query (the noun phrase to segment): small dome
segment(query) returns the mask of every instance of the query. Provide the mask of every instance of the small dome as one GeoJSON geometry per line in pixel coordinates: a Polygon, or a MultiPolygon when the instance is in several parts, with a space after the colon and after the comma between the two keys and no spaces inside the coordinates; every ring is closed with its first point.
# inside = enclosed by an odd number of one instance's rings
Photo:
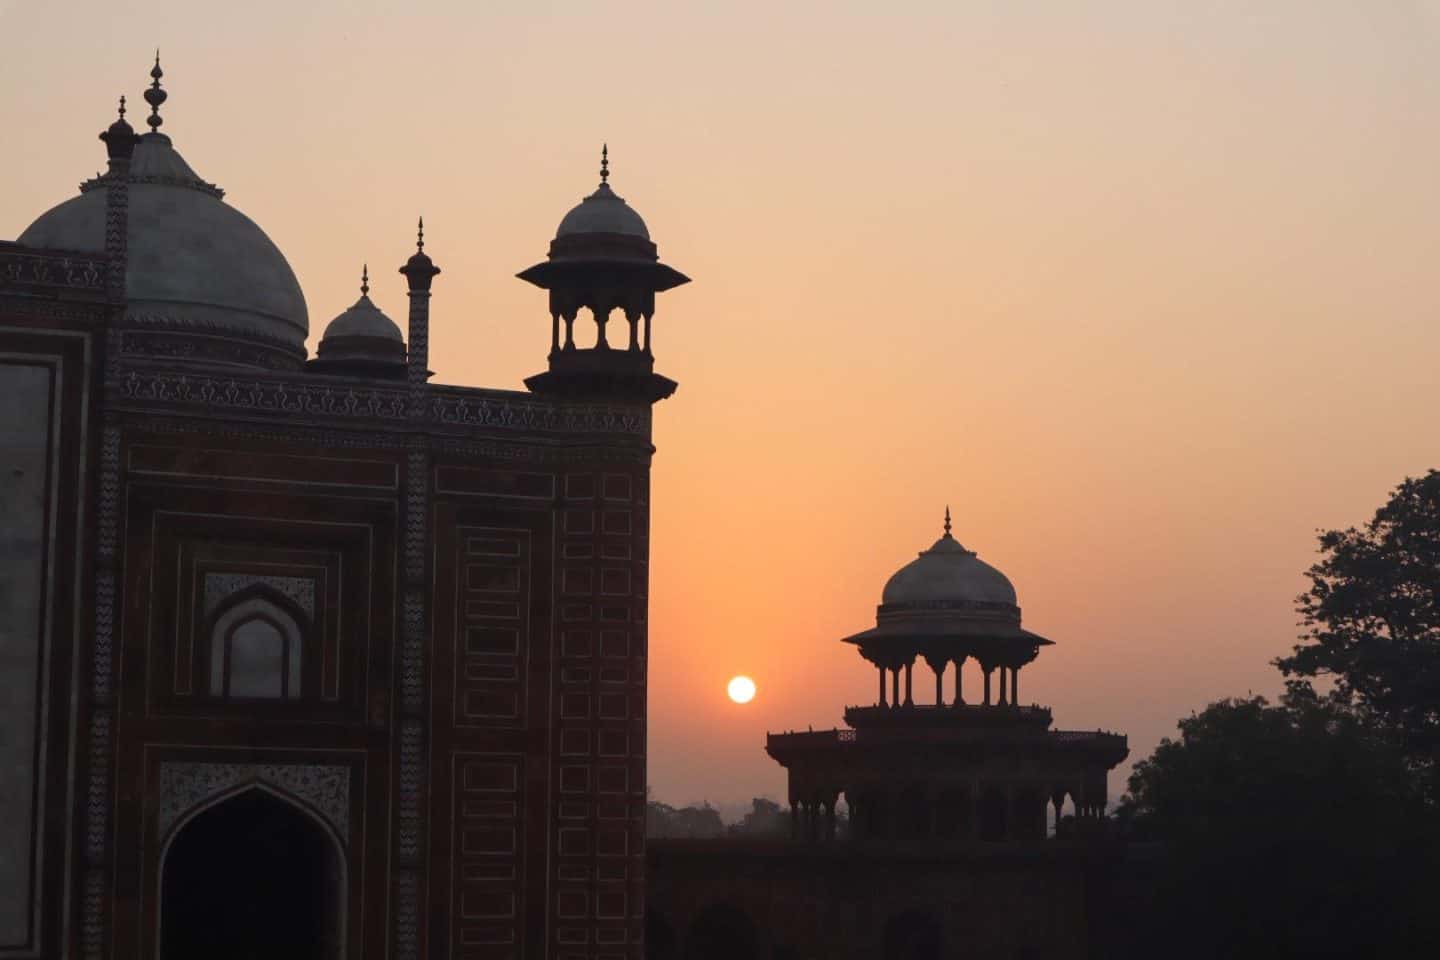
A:
{"type": "Polygon", "coordinates": [[[638,237],[649,241],[648,230],[641,216],[621,198],[613,192],[607,183],[602,182],[598,189],[567,213],[557,229],[556,238],[585,234],[615,234],[638,237]]]}
{"type": "MultiPolygon", "coordinates": [[[[223,191],[201,179],[173,147],[169,136],[153,132],[138,139],[129,175],[127,315],[135,323],[277,345],[300,360],[309,326],[306,304],[296,277],[282,253],[255,223],[222,200],[223,191]]],[[[103,177],[82,184],[81,193],[44,213],[17,238],[22,245],[54,249],[104,251],[107,196],[103,177]]]]}
{"type": "Polygon", "coordinates": [[[963,607],[984,604],[1017,605],[1015,588],[1003,573],[980,560],[974,552],[967,550],[951,536],[947,514],[946,532],[935,544],[893,575],[885,585],[882,596],[882,605],[921,608],[963,607]]]}
{"type": "Polygon", "coordinates": [[[317,348],[317,357],[309,363],[312,369],[322,372],[345,374],[402,375],[407,353],[400,327],[375,305],[368,295],[368,265],[362,273],[361,296],[355,303],[329,323],[317,348]]]}
{"type": "Polygon", "coordinates": [[[359,337],[385,339],[403,343],[403,336],[399,326],[377,307],[368,297],[368,287],[362,287],[362,295],[355,303],[330,322],[325,331],[321,342],[337,338],[359,337]]]}

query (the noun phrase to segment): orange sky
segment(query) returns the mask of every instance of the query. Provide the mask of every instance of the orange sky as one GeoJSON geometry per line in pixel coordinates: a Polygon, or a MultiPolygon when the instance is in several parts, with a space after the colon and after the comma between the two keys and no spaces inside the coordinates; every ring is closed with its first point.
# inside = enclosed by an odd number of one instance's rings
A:
{"type": "Polygon", "coordinates": [[[650,779],[661,800],[731,802],[784,791],[781,770],[762,753],[765,730],[837,724],[842,705],[874,699],[874,674],[838,637],[870,625],[884,578],[937,537],[943,505],[952,504],[959,539],[1014,580],[1028,627],[1057,641],[1021,676],[1022,698],[1053,705],[1058,727],[1128,731],[1136,760],[1184,714],[1219,696],[1278,690],[1270,659],[1288,649],[1315,528],[1363,521],[1401,478],[1440,463],[1435,423],[1440,293],[1433,260],[1440,222],[1440,3],[1384,2],[802,3],[170,3],[43,4],[1,1],[0,118],[9,134],[0,236],[12,237],[104,164],[97,139],[120,92],[138,102],[154,45],[163,48],[166,128],[190,163],[276,240],[301,278],[314,331],[355,299],[360,262],[371,262],[376,302],[399,318],[415,214],[426,214],[428,250],[446,271],[435,284],[432,360],[440,381],[512,388],[543,366],[549,331],[543,295],[511,275],[541,258],[561,214],[594,186],[600,141],[610,141],[614,187],[646,217],[663,258],[696,281],[661,298],[654,334],[658,368],[682,385],[657,411],[652,559],[650,779]],[[755,676],[761,693],[745,708],[724,700],[725,680],[741,671],[755,676]]]}

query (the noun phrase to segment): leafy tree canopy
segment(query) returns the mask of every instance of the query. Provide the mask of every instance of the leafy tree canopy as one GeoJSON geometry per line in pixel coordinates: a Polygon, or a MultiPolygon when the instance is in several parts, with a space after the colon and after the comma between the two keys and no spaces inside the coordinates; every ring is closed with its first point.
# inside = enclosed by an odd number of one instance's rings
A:
{"type": "Polygon", "coordinates": [[[1413,763],[1434,775],[1440,756],[1440,471],[1433,470],[1418,479],[1406,479],[1366,526],[1323,532],[1319,538],[1321,559],[1309,569],[1310,588],[1297,600],[1306,632],[1292,654],[1275,663],[1301,689],[1318,677],[1334,681],[1333,698],[1365,714],[1369,721],[1395,735],[1413,763]]]}

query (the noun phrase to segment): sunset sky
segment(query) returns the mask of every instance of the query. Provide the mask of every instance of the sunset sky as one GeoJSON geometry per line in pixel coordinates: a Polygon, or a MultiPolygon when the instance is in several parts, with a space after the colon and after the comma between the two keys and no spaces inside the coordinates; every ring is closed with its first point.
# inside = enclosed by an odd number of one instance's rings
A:
{"type": "MultiPolygon", "coordinates": [[[[312,338],[357,296],[361,262],[369,261],[376,303],[404,318],[403,262],[422,212],[436,263],[430,355],[439,382],[512,388],[543,367],[550,334],[544,295],[512,275],[542,258],[561,215],[596,185],[601,141],[609,141],[613,187],[645,217],[663,259],[695,281],[660,298],[654,327],[657,368],[681,387],[656,408],[651,599],[650,781],[659,800],[731,803],[784,794],[783,770],[763,753],[765,731],[838,725],[843,705],[874,700],[874,673],[839,637],[870,626],[885,578],[937,538],[947,502],[960,540],[1015,582],[1027,627],[1057,642],[1020,674],[1021,700],[1052,705],[1058,728],[1128,732],[1132,761],[1146,756],[1181,716],[1221,696],[1279,691],[1271,659],[1290,649],[1316,529],[1364,522],[1401,479],[1440,464],[1440,189],[1440,2],[1159,2],[535,2],[0,3],[0,120],[8,134],[0,238],[11,239],[105,164],[100,132],[124,92],[138,122],[153,48],[162,48],[165,130],[192,166],[268,232],[295,268],[310,307],[312,338]],[[752,675],[760,692],[743,707],[726,699],[727,679],[752,675]]],[[[1111,778],[1112,800],[1122,794],[1128,764],[1111,778]]]]}

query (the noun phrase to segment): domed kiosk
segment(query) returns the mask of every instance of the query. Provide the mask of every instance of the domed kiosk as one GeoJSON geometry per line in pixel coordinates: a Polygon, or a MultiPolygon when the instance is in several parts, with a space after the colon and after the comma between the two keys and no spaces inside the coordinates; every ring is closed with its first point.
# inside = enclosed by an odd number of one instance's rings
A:
{"type": "MultiPolygon", "coordinates": [[[[198,176],[160,128],[163,122],[158,110],[169,96],[159,85],[163,74],[157,60],[146,99],[151,104],[150,131],[136,140],[128,172],[128,214],[125,325],[133,331],[130,347],[175,358],[275,369],[296,369],[304,362],[308,324],[307,304],[295,275],[283,254],[258,225],[224,201],[224,190],[198,176]]],[[[80,194],[43,213],[17,238],[20,246],[101,253],[106,249],[107,178],[99,176],[80,185],[80,194]]]]}
{"type": "Polygon", "coordinates": [[[787,769],[797,838],[835,839],[835,806],[843,794],[850,808],[851,840],[964,846],[972,840],[1038,842],[1047,836],[1046,803],[1054,803],[1057,824],[1066,798],[1073,800],[1077,822],[1091,828],[1104,818],[1107,773],[1128,755],[1125,737],[1113,733],[1052,731],[1049,708],[1019,703],[1018,673],[1052,642],[1023,628],[1016,592],[1008,578],[953,538],[948,508],[942,536],[885,583],[874,627],[843,638],[879,671],[877,703],[845,708],[848,729],[767,735],[767,752],[787,769]],[[916,703],[911,674],[918,659],[934,672],[934,703],[916,703]],[[984,678],[979,702],[965,702],[961,679],[963,666],[973,659],[984,678]],[[954,663],[954,694],[947,703],[943,680],[954,663]]]}
{"type": "Polygon", "coordinates": [[[689,278],[658,260],[658,253],[642,217],[609,187],[608,145],[603,148],[599,187],[564,216],[550,245],[548,259],[519,273],[518,277],[549,291],[552,333],[548,369],[524,381],[536,393],[578,397],[604,395],[621,396],[649,404],[672,395],[678,384],[654,371],[652,328],[656,294],[689,282],[689,278]],[[576,343],[574,323],[582,309],[589,309],[597,326],[594,346],[583,347],[576,343]],[[625,345],[612,346],[606,329],[612,313],[619,311],[629,328],[625,345]]]}

